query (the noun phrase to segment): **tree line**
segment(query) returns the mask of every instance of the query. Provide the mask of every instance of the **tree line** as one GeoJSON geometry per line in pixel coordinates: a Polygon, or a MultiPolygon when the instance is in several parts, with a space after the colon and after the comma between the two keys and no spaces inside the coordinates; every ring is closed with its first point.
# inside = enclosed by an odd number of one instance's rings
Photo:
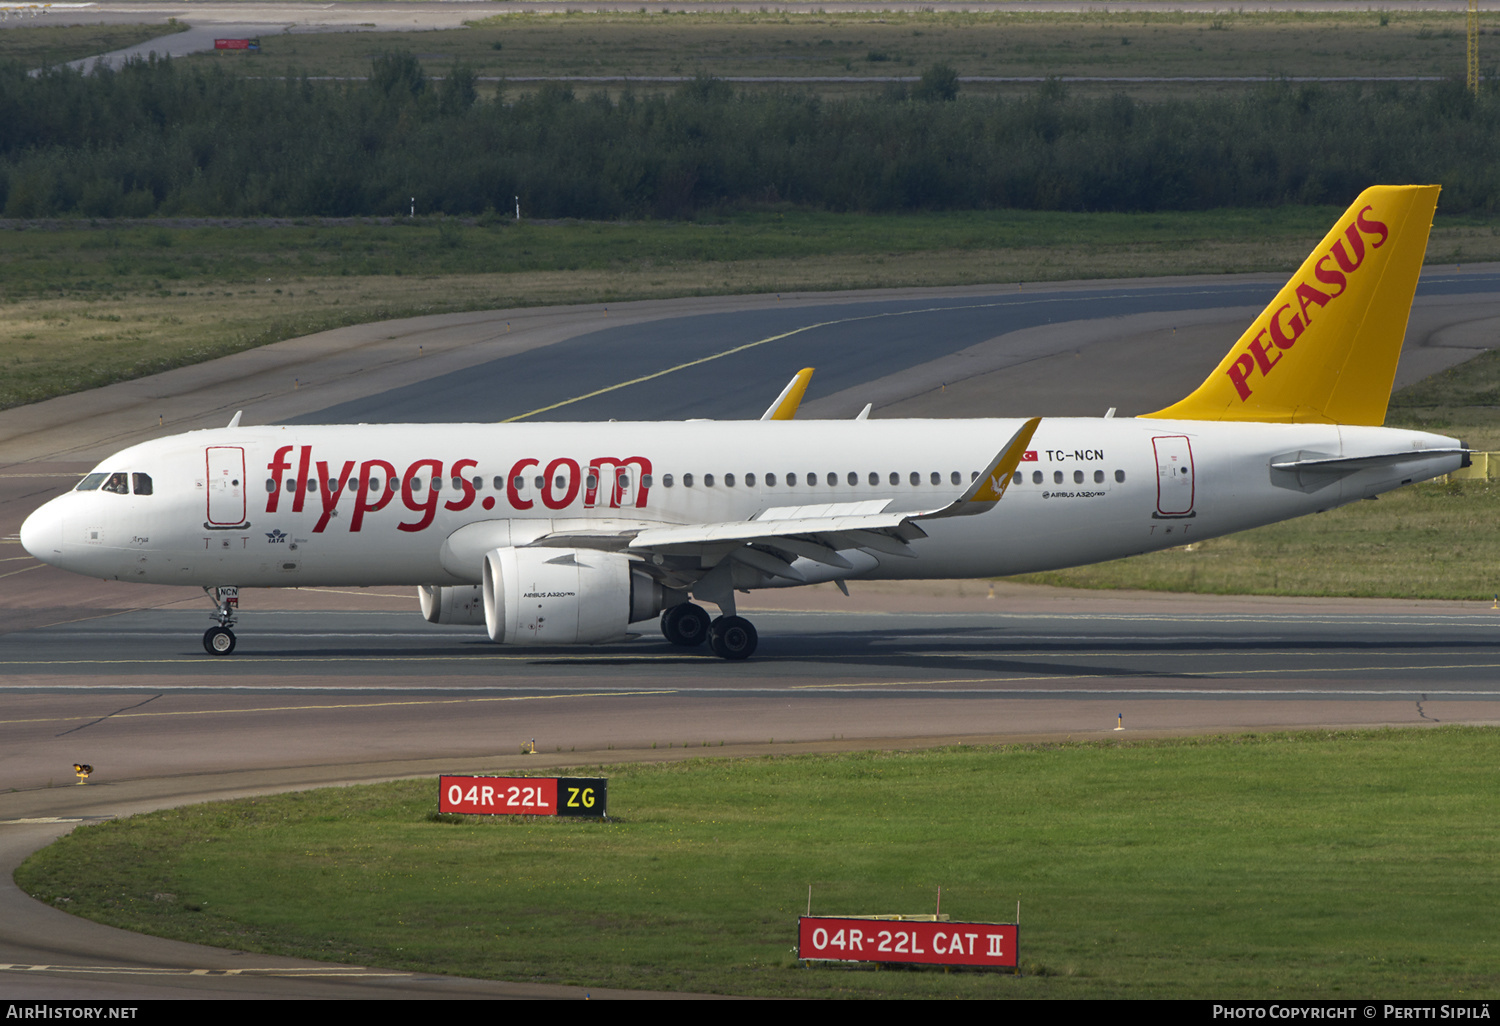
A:
{"type": "Polygon", "coordinates": [[[701,212],[786,206],[839,211],[898,211],[1012,208],[1084,211],[1139,211],[1346,203],[1369,183],[1442,183],[1445,212],[1492,211],[1500,201],[1500,104],[1473,99],[1459,83],[1351,85],[1274,83],[1240,92],[1161,100],[1075,96],[1055,81],[1020,97],[965,97],[940,69],[930,69],[922,88],[830,101],[798,89],[737,91],[722,81],[703,77],[666,92],[580,95],[563,85],[481,99],[472,71],[457,66],[436,81],[407,53],[377,57],[368,80],[258,79],[162,59],[138,60],[117,71],[50,69],[30,77],[18,66],[0,67],[0,208],[6,216],[348,216],[405,214],[414,195],[421,212],[469,215],[510,210],[517,195],[527,216],[557,218],[687,218],[701,212]]]}

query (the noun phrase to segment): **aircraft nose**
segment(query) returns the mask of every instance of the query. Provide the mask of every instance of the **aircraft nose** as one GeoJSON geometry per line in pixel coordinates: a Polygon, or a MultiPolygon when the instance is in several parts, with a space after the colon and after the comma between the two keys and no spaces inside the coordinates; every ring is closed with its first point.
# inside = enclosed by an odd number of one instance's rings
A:
{"type": "Polygon", "coordinates": [[[49,502],[31,514],[22,524],[19,537],[22,545],[29,554],[46,563],[54,563],[62,554],[64,529],[62,515],[55,502],[49,502]]]}

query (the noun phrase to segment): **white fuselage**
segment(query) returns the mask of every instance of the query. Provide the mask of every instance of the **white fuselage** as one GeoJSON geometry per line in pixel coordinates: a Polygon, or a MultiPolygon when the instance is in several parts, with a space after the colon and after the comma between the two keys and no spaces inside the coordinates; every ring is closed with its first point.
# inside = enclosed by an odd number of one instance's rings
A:
{"type": "MultiPolygon", "coordinates": [[[[96,473],[134,483],[127,494],[101,487],[67,493],[36,511],[23,527],[22,542],[37,558],[71,571],[107,579],[186,585],[475,585],[481,580],[481,553],[448,543],[460,528],[490,522],[512,546],[549,534],[608,524],[705,524],[745,521],[776,507],[888,500],[887,511],[932,510],[958,497],[1021,424],[1013,420],[860,420],[852,421],[574,423],[243,427],[199,431],[133,446],[100,463],[96,473]],[[137,494],[137,475],[149,477],[149,494],[137,494]]],[[[1160,549],[1320,511],[1458,468],[1460,455],[1399,462],[1332,475],[1272,470],[1273,461],[1455,448],[1456,440],[1427,433],[1382,428],[1160,420],[1056,418],[1043,420],[1003,499],[985,514],[925,521],[907,556],[864,550],[838,578],[966,578],[1006,575],[1089,563],[1160,549]]],[[[793,583],[767,577],[759,587],[793,583]]]]}

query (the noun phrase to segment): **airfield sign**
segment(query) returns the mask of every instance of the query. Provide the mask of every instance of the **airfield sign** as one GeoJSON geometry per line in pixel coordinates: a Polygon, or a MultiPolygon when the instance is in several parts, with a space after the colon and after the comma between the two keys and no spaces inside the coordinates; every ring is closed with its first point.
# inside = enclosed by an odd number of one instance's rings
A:
{"type": "Polygon", "coordinates": [[[886,918],[818,917],[799,917],[798,958],[804,960],[853,961],[1014,968],[1018,965],[1018,925],[1010,924],[899,920],[886,918]]]}
{"type": "Polygon", "coordinates": [[[500,815],[525,815],[592,817],[604,818],[607,814],[607,778],[476,777],[442,775],[440,779],[439,811],[445,813],[500,815]]]}

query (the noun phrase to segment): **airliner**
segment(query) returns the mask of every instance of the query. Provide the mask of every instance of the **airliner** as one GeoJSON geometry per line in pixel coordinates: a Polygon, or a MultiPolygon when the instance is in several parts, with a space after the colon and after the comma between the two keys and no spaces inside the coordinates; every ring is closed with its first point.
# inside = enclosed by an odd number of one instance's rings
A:
{"type": "Polygon", "coordinates": [[[758,422],[529,423],[251,426],[239,422],[138,444],[105,459],[72,490],[34,511],[20,530],[26,551],[50,565],[103,579],[203,587],[215,608],[202,645],[214,657],[234,652],[239,587],[415,585],[421,613],[432,623],[482,625],[495,643],[520,646],[593,644],[626,640],[654,618],[668,642],[740,661],[757,650],[757,631],[736,609],[737,593],[826,582],[1003,576],[1090,563],[1182,545],[1339,506],[1467,466],[1465,444],[1443,435],[1382,427],[1439,190],[1437,186],[1375,186],[1360,195],[1196,391],[1163,410],[1137,417],[909,420],[795,420],[812,369],[799,371],[758,422]]]}

